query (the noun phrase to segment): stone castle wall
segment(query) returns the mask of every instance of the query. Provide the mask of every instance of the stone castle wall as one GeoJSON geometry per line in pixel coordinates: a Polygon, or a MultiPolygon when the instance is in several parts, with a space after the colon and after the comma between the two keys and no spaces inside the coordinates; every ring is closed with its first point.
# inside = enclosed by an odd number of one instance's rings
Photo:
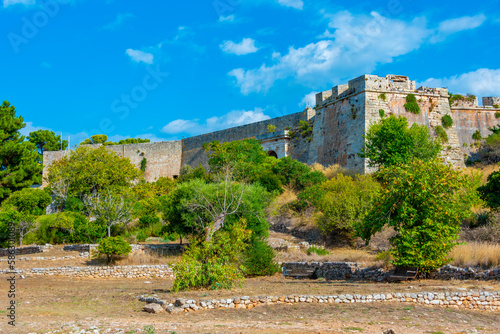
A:
{"type": "MultiPolygon", "coordinates": [[[[122,156],[127,157],[139,168],[143,159],[147,160],[145,174],[146,181],[154,181],[163,176],[176,177],[183,166],[198,167],[200,164],[207,168],[207,154],[202,145],[213,141],[226,142],[254,138],[261,140],[264,148],[270,153],[275,153],[278,158],[288,156],[307,164],[319,163],[325,165],[338,164],[348,169],[361,173],[371,172],[366,161],[358,156],[363,146],[363,135],[367,132],[370,126],[381,119],[379,110],[384,110],[386,116],[393,114],[406,117],[410,125],[414,123],[428,126],[431,134],[435,136],[435,128],[441,125],[443,115],[450,115],[454,122],[452,127],[446,130],[449,141],[443,145],[442,157],[447,161],[458,167],[463,167],[465,158],[474,153],[472,134],[479,129],[483,138],[490,134],[488,128],[500,124],[495,114],[500,112],[500,108],[495,108],[500,101],[500,97],[483,97],[484,107],[478,106],[477,100],[458,100],[450,107],[448,89],[441,88],[416,87],[416,83],[403,76],[390,75],[383,77],[372,75],[364,75],[316,95],[316,106],[315,110],[309,108],[297,113],[250,124],[188,138],[178,141],[111,146],[106,147],[122,156]],[[415,94],[422,113],[416,115],[406,111],[404,106],[407,94],[415,94]],[[303,135],[299,125],[301,121],[309,122],[312,132],[303,135]],[[276,127],[276,133],[268,134],[268,124],[276,127]]],[[[44,177],[51,162],[62,158],[70,151],[62,152],[44,152],[44,177]]]]}
{"type": "MultiPolygon", "coordinates": [[[[282,132],[289,128],[296,127],[300,121],[308,121],[308,112],[300,112],[289,115],[245,125],[201,135],[184,139],[183,141],[182,164],[184,166],[198,167],[201,163],[204,167],[208,166],[207,152],[203,148],[203,143],[209,143],[213,141],[226,142],[254,138],[268,132],[267,125],[274,125],[276,128],[276,132],[282,132]]],[[[300,161],[300,156],[296,158],[300,161]]]]}
{"type": "Polygon", "coordinates": [[[156,180],[161,177],[170,177],[179,176],[182,162],[182,141],[169,141],[167,142],[144,143],[136,144],[107,146],[108,149],[124,157],[128,157],[137,168],[140,168],[142,160],[146,158],[145,179],[151,182],[156,180]]]}

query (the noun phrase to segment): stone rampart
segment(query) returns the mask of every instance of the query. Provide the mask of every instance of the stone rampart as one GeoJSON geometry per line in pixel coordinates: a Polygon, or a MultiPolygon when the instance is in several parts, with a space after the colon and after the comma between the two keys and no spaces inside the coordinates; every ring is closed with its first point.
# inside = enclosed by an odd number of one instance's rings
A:
{"type": "Polygon", "coordinates": [[[310,115],[307,111],[303,111],[297,113],[267,120],[227,129],[188,138],[183,140],[183,154],[182,165],[185,166],[197,167],[201,164],[206,167],[208,163],[207,154],[203,148],[203,144],[213,142],[211,141],[228,142],[245,139],[254,138],[268,132],[267,126],[272,125],[276,127],[276,132],[282,132],[290,128],[294,128],[298,126],[300,121],[307,121],[310,115]]]}

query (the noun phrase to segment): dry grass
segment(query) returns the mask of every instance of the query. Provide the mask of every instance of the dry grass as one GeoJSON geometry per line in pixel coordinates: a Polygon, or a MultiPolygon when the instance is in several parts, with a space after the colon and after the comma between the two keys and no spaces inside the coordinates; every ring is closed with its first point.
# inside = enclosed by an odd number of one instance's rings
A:
{"type": "Polygon", "coordinates": [[[332,179],[333,178],[338,174],[342,174],[346,175],[353,176],[356,174],[344,168],[337,164],[328,166],[324,166],[318,163],[314,163],[311,167],[314,171],[319,171],[323,173],[328,179],[332,179]]]}
{"type": "Polygon", "coordinates": [[[180,258],[180,256],[160,256],[155,254],[151,254],[142,252],[137,252],[128,256],[117,261],[115,265],[158,265],[169,264],[177,262],[180,258]]]}
{"type": "Polygon", "coordinates": [[[331,253],[327,255],[318,255],[313,253],[309,255],[303,250],[293,249],[286,252],[277,252],[276,261],[281,262],[291,262],[295,261],[304,262],[354,262],[380,267],[383,263],[380,261],[376,261],[374,255],[365,250],[344,248],[338,248],[334,249],[326,249],[331,253]]]}
{"type": "Polygon", "coordinates": [[[493,268],[500,266],[500,244],[486,243],[473,242],[462,245],[459,245],[453,249],[450,255],[454,260],[451,264],[457,266],[476,266],[493,268]]]}
{"type": "Polygon", "coordinates": [[[486,184],[488,176],[492,174],[492,173],[500,170],[500,166],[497,164],[485,165],[481,164],[477,164],[473,167],[468,167],[463,170],[466,175],[472,175],[472,173],[475,173],[480,172],[483,174],[482,177],[482,184],[486,184]]]}

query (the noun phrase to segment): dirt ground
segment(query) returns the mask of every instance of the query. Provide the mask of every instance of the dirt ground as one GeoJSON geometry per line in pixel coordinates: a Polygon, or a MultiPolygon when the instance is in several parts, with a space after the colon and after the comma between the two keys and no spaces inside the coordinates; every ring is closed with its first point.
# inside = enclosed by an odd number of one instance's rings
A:
{"type": "MultiPolygon", "coordinates": [[[[172,279],[74,279],[66,277],[30,277],[17,281],[17,325],[14,330],[7,324],[6,315],[7,284],[0,283],[1,306],[0,313],[0,333],[78,333],[83,329],[95,328],[101,333],[144,333],[144,326],[153,325],[158,333],[381,333],[386,329],[393,329],[395,333],[500,333],[500,313],[444,309],[433,307],[413,306],[395,303],[373,304],[284,305],[264,306],[248,310],[216,310],[172,315],[164,313],[155,315],[142,312],[143,303],[136,298],[142,294],[155,294],[162,298],[172,301],[177,298],[221,298],[225,297],[291,294],[338,294],[342,293],[363,294],[378,292],[458,291],[468,289],[500,290],[500,282],[464,282],[418,281],[400,284],[386,284],[334,281],[285,279],[277,275],[272,277],[249,279],[239,287],[231,290],[215,291],[200,290],[181,293],[169,293],[172,279]]],[[[1,275],[1,282],[5,282],[5,275],[1,275]]]]}

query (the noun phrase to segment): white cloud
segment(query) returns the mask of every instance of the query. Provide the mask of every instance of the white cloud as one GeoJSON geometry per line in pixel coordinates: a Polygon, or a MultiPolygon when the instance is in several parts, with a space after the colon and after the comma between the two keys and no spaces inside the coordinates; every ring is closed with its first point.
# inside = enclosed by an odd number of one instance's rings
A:
{"type": "Polygon", "coordinates": [[[35,126],[34,127],[33,122],[25,122],[26,126],[20,130],[21,135],[26,137],[30,134],[29,133],[40,130],[51,130],[51,129],[44,127],[35,126]]]}
{"type": "Polygon", "coordinates": [[[126,20],[134,17],[134,15],[130,13],[121,13],[119,14],[118,14],[114,21],[111,22],[103,27],[103,29],[109,30],[113,30],[119,28],[126,20]]]}
{"type": "Polygon", "coordinates": [[[230,15],[226,16],[220,16],[219,18],[219,22],[234,22],[235,18],[235,16],[233,15],[230,15]]]}
{"type": "Polygon", "coordinates": [[[316,94],[318,93],[313,91],[305,95],[304,97],[299,104],[300,107],[307,107],[309,103],[309,107],[314,108],[312,107],[316,106],[316,94]]]}
{"type": "Polygon", "coordinates": [[[220,47],[224,52],[232,54],[240,55],[244,55],[257,52],[260,49],[255,46],[255,40],[254,40],[250,38],[245,38],[239,43],[235,43],[231,41],[224,41],[220,46],[220,47]]]}
{"type": "Polygon", "coordinates": [[[429,40],[433,43],[444,41],[448,36],[454,33],[467,30],[474,29],[480,26],[486,21],[486,16],[483,14],[473,16],[468,16],[455,19],[447,20],[440,23],[435,35],[429,40]]]}
{"type": "Polygon", "coordinates": [[[9,6],[17,4],[21,4],[26,6],[35,4],[35,0],[3,0],[3,6],[5,7],[9,7],[9,6]]]}
{"type": "Polygon", "coordinates": [[[235,110],[219,117],[213,117],[209,118],[204,121],[200,121],[199,119],[190,120],[178,119],[171,122],[164,126],[161,131],[168,134],[173,134],[186,133],[190,135],[197,135],[238,126],[270,119],[270,116],[264,114],[264,109],[260,108],[256,108],[253,110],[248,111],[242,110],[235,110]]]}
{"type": "MultiPolygon", "coordinates": [[[[372,73],[379,64],[391,63],[394,58],[408,53],[417,49],[436,35],[439,29],[431,29],[427,27],[427,20],[423,17],[418,17],[408,22],[396,19],[389,19],[373,11],[370,15],[354,15],[346,10],[335,14],[323,14],[329,20],[328,29],[323,34],[320,41],[301,47],[289,47],[288,52],[282,55],[278,53],[273,53],[273,60],[271,64],[262,64],[259,68],[249,69],[240,68],[232,70],[228,74],[233,77],[241,92],[245,95],[254,92],[265,92],[274,85],[276,81],[291,77],[310,88],[318,89],[327,84],[340,81],[355,74],[372,73]]],[[[450,34],[457,31],[453,28],[454,24],[444,21],[440,31],[450,34]]],[[[474,20],[464,20],[464,24],[471,28],[479,23],[474,20]]]]}
{"type": "Polygon", "coordinates": [[[291,7],[300,10],[302,10],[304,4],[302,0],[278,0],[278,3],[282,5],[287,7],[291,7]]]}
{"type": "Polygon", "coordinates": [[[130,49],[126,49],[126,54],[130,56],[133,61],[138,62],[143,62],[147,64],[152,64],[154,58],[153,54],[145,52],[138,50],[130,49]]]}
{"type": "Polygon", "coordinates": [[[273,85],[275,81],[289,77],[293,77],[304,83],[308,83],[317,88],[354,73],[371,73],[378,63],[386,63],[391,62],[393,58],[411,51],[417,48],[422,44],[424,39],[430,35],[430,31],[426,27],[426,21],[421,18],[417,18],[410,22],[387,19],[374,12],[369,15],[361,15],[354,17],[351,13],[344,11],[328,17],[330,20],[329,27],[335,30],[330,35],[333,39],[326,39],[298,48],[290,47],[287,54],[274,56],[275,63],[271,65],[263,64],[260,68],[247,70],[241,69],[232,70],[229,75],[235,77],[237,84],[244,95],[253,92],[265,92],[273,85]]]}
{"type": "Polygon", "coordinates": [[[421,85],[431,87],[447,87],[451,92],[463,94],[471,93],[478,96],[500,96],[500,69],[489,69],[483,68],[475,71],[453,76],[448,78],[437,79],[433,78],[427,80],[421,83],[421,85]]]}

